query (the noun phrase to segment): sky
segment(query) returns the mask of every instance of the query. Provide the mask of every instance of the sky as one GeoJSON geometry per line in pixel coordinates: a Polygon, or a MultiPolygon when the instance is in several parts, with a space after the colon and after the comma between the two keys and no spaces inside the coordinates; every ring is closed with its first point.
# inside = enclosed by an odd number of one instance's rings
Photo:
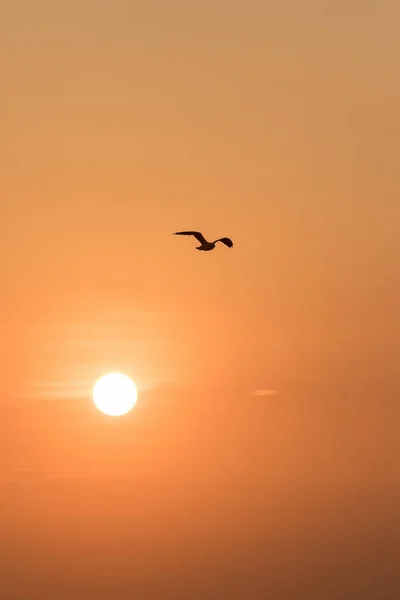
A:
{"type": "Polygon", "coordinates": [[[0,590],[7,599],[122,600],[126,598],[278,598],[282,600],[396,600],[400,592],[400,445],[399,438],[400,282],[399,191],[400,120],[399,5],[395,0],[261,0],[35,1],[0,2],[0,193],[2,212],[0,231],[2,290],[0,301],[0,590]],[[98,376],[118,370],[134,378],[140,391],[137,405],[128,416],[113,420],[98,413],[91,402],[91,390],[98,376]],[[234,248],[218,247],[209,254],[195,251],[195,240],[170,235],[182,229],[200,230],[210,239],[230,235],[234,248]]]}

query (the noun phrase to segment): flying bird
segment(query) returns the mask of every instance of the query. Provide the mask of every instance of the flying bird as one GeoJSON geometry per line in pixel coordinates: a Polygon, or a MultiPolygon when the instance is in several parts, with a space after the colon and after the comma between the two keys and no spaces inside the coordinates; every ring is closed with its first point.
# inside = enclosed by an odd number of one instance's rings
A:
{"type": "Polygon", "coordinates": [[[231,248],[233,247],[233,243],[231,239],[226,237],[221,238],[216,240],[212,242],[207,241],[201,233],[196,231],[180,231],[182,232],[177,232],[172,235],[190,235],[195,237],[199,241],[201,245],[195,248],[202,251],[210,251],[214,249],[217,242],[220,242],[231,248]]]}

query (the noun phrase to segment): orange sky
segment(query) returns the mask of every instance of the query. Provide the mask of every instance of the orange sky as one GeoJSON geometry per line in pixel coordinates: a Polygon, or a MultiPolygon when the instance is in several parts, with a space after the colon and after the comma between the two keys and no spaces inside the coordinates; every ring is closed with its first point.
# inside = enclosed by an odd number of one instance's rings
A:
{"type": "MultiPolygon", "coordinates": [[[[400,583],[386,567],[377,573],[381,595],[371,597],[356,578],[348,596],[312,563],[296,567],[294,557],[310,548],[307,526],[320,535],[310,556],[317,557],[322,548],[348,548],[350,537],[365,548],[381,542],[388,552],[385,565],[391,564],[390,543],[400,538],[400,516],[390,504],[400,488],[399,408],[400,304],[399,175],[400,136],[399,5],[395,0],[338,2],[326,0],[217,0],[83,1],[0,2],[0,196],[3,209],[0,224],[1,311],[0,434],[4,445],[0,466],[0,511],[8,546],[24,557],[18,568],[12,554],[2,560],[16,575],[5,579],[6,599],[54,597],[53,583],[65,577],[65,553],[75,554],[95,530],[117,557],[119,539],[112,526],[113,492],[122,494],[122,515],[136,527],[117,528],[127,545],[138,525],[142,548],[154,548],[165,583],[153,592],[161,600],[176,583],[166,547],[198,563],[198,552],[215,556],[204,581],[235,581],[226,575],[226,548],[242,544],[251,558],[238,577],[241,583],[261,581],[279,600],[292,599],[290,584],[276,596],[278,571],[307,599],[377,598],[400,583]],[[117,423],[96,415],[89,396],[95,378],[112,369],[134,377],[141,391],[137,409],[117,423]],[[231,235],[236,246],[202,254],[194,250],[195,240],[171,237],[172,231],[198,228],[209,238],[231,235]],[[374,525],[348,537],[348,514],[365,502],[373,488],[374,525]],[[63,520],[58,539],[60,562],[37,572],[33,557],[36,542],[43,533],[43,557],[51,556],[51,534],[63,520]],[[155,526],[152,516],[165,492],[173,514],[155,526]],[[264,578],[266,556],[271,562],[275,545],[283,544],[292,559],[280,554],[264,578]],[[321,594],[312,596],[308,583],[317,571],[321,576],[321,594]],[[313,493],[319,497],[321,527],[313,521],[313,493]],[[18,587],[21,576],[30,582],[32,597],[18,587]],[[279,391],[275,396],[252,396],[259,388],[279,391]],[[256,513],[258,525],[246,530],[247,516],[256,513]],[[222,519],[217,543],[212,533],[217,519],[222,519]],[[182,529],[175,543],[171,522],[182,529]],[[88,520],[81,536],[79,519],[88,520]]],[[[64,598],[126,598],[135,589],[146,600],[146,584],[129,580],[129,560],[109,571],[122,587],[91,588],[90,578],[103,565],[100,555],[81,572],[77,568],[64,598]]],[[[354,556],[349,549],[348,561],[326,563],[345,576],[354,556]]],[[[193,598],[192,564],[183,568],[193,598]]],[[[233,549],[232,565],[241,560],[233,549]]],[[[373,558],[359,555],[365,566],[373,558]]]]}

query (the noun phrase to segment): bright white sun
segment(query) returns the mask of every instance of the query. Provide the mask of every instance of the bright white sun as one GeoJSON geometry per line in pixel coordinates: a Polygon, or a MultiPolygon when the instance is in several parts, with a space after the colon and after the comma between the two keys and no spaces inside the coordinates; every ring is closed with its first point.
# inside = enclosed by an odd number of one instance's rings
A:
{"type": "Polygon", "coordinates": [[[120,416],[129,412],[133,407],[137,400],[137,389],[133,381],[123,374],[117,373],[113,373],[102,376],[96,383],[93,390],[93,399],[94,403],[99,410],[104,413],[111,416],[120,416]]]}

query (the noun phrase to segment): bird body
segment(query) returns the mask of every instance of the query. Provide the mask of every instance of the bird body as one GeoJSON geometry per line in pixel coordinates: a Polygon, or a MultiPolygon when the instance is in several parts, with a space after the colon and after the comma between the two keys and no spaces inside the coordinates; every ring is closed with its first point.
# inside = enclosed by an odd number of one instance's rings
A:
{"type": "Polygon", "coordinates": [[[199,241],[201,245],[195,248],[198,250],[203,251],[210,251],[214,249],[217,242],[221,242],[231,249],[233,247],[233,243],[231,239],[226,237],[218,239],[212,242],[207,241],[201,233],[196,231],[180,231],[182,232],[177,232],[172,235],[190,235],[194,237],[199,241]]]}

